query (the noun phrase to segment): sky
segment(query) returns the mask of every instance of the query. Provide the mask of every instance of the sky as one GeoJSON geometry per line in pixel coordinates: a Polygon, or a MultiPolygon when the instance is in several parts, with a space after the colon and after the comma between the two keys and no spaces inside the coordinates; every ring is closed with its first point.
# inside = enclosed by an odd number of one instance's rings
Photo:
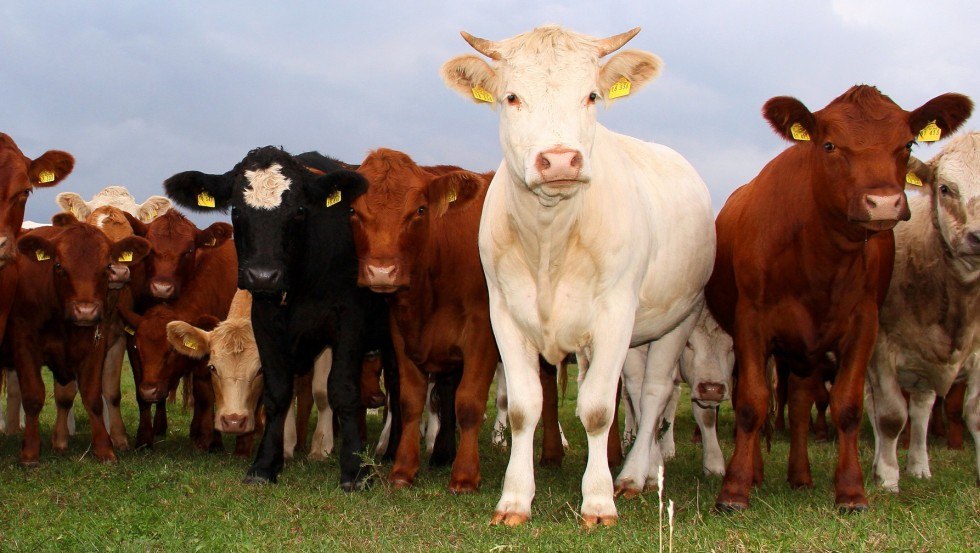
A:
{"type": "MultiPolygon", "coordinates": [[[[617,2],[477,0],[449,2],[250,2],[47,2],[0,2],[0,127],[33,159],[49,149],[67,150],[77,158],[74,173],[55,188],[39,189],[29,201],[26,218],[46,223],[56,211],[55,194],[73,190],[88,198],[107,185],[125,185],[140,200],[162,192],[162,181],[181,170],[224,173],[256,146],[278,145],[293,153],[313,150],[357,164],[374,148],[402,149],[421,164],[451,164],[477,171],[496,169],[502,156],[498,136],[498,112],[460,97],[443,84],[437,69],[452,56],[474,52],[459,36],[461,29],[488,39],[504,39],[547,23],[603,38],[639,26],[643,31],[625,47],[653,52],[666,62],[660,77],[640,91],[599,112],[599,122],[614,131],[670,146],[686,157],[707,183],[716,212],[735,188],[748,181],[788,144],[773,133],[759,111],[770,96],[794,95],[815,112],[854,84],[873,84],[908,111],[944,92],[960,92],[980,101],[980,4],[974,0],[914,2],[901,0],[617,2]]],[[[916,147],[915,154],[928,160],[943,143],[916,147]]],[[[228,216],[192,215],[199,226],[228,216]]],[[[974,116],[963,129],[980,130],[980,116],[974,116]]]]}

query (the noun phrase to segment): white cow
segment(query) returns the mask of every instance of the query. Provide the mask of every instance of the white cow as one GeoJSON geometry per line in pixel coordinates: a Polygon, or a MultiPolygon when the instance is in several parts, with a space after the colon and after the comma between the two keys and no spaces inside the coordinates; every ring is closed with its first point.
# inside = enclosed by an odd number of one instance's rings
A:
{"type": "Polygon", "coordinates": [[[151,196],[141,204],[137,204],[134,197],[124,186],[108,186],[93,196],[92,201],[85,201],[79,194],[72,192],[61,192],[56,197],[56,201],[63,211],[71,213],[80,220],[85,220],[93,210],[103,206],[113,206],[136,217],[144,223],[148,223],[171,208],[172,204],[170,200],[161,196],[151,196]]]}
{"type": "Polygon", "coordinates": [[[506,373],[512,441],[502,495],[490,523],[520,524],[529,519],[534,491],[533,432],[542,410],[538,355],[556,365],[569,353],[575,353],[583,376],[576,410],[588,434],[588,461],[582,483],[584,525],[613,524],[617,520],[613,482],[607,462],[607,436],[613,417],[617,384],[629,346],[652,342],[642,388],[640,432],[616,482],[620,491],[635,492],[657,482],[649,458],[659,458],[652,427],[671,394],[674,366],[695,323],[703,289],[713,266],[715,235],[709,196],[705,185],[691,165],[672,149],[614,133],[596,123],[596,105],[619,96],[628,87],[634,92],[658,75],[662,61],[645,51],[624,51],[600,65],[599,60],[627,43],[640,29],[599,40],[549,25],[498,43],[462,34],[474,49],[495,61],[492,66],[474,55],[456,57],[442,66],[442,76],[449,86],[466,96],[501,107],[500,136],[504,158],[490,186],[481,219],[479,249],[489,288],[491,320],[506,373]]]}
{"type": "MultiPolygon", "coordinates": [[[[976,444],[980,447],[980,269],[980,132],[957,136],[927,164],[910,159],[910,172],[925,184],[924,195],[908,196],[912,219],[895,227],[896,253],[894,272],[885,302],[881,310],[879,335],[873,360],[867,374],[866,404],[876,438],[874,473],[878,482],[888,491],[898,492],[899,469],[896,451],[898,438],[909,415],[912,424],[907,470],[914,477],[927,478],[931,476],[926,445],[927,424],[936,395],[945,396],[955,380],[967,380],[964,418],[976,444]],[[910,403],[907,409],[901,390],[910,392],[910,403]]],[[[980,459],[978,455],[977,470],[980,476],[980,459]]]]}

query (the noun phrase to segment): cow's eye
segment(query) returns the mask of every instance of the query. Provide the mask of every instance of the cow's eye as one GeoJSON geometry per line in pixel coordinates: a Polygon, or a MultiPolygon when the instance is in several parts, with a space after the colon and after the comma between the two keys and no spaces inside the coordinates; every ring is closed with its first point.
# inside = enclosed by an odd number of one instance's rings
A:
{"type": "Polygon", "coordinates": [[[823,146],[825,150],[825,151],[830,152],[834,151],[837,147],[831,142],[826,142],[823,146]]]}
{"type": "Polygon", "coordinates": [[[598,94],[595,92],[591,92],[589,96],[589,99],[590,103],[595,103],[598,98],[598,94]]]}
{"type": "Polygon", "coordinates": [[[519,105],[519,100],[518,98],[515,94],[511,93],[506,96],[506,99],[509,105],[514,106],[519,105]]]}
{"type": "Polygon", "coordinates": [[[906,147],[907,150],[911,151],[916,142],[915,140],[908,142],[905,147],[906,147]]]}
{"type": "Polygon", "coordinates": [[[944,184],[939,186],[939,190],[941,194],[946,195],[950,195],[951,191],[949,187],[944,184]]]}
{"type": "Polygon", "coordinates": [[[421,216],[425,214],[426,210],[426,206],[423,205],[418,208],[416,212],[418,214],[417,215],[421,216]]]}
{"type": "Polygon", "coordinates": [[[217,372],[215,367],[213,364],[209,364],[208,366],[208,370],[213,373],[215,373],[217,372]]]}
{"type": "Polygon", "coordinates": [[[20,195],[23,200],[25,200],[29,197],[32,192],[32,189],[27,189],[23,191],[20,195]]]}

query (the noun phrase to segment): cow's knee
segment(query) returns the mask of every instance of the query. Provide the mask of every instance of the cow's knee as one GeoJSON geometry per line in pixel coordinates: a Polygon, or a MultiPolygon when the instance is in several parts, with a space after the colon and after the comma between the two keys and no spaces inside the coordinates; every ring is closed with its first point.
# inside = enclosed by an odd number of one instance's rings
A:
{"type": "Polygon", "coordinates": [[[608,427],[610,420],[610,410],[605,407],[590,407],[585,410],[581,418],[587,434],[594,434],[608,427]]]}

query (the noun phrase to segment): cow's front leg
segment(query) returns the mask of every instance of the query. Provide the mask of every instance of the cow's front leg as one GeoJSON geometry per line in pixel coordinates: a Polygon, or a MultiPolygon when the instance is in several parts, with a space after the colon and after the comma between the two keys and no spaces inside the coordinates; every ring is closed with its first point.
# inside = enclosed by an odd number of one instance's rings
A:
{"type": "Polygon", "coordinates": [[[963,404],[963,416],[969,431],[974,441],[975,449],[975,460],[977,472],[977,485],[980,486],[980,364],[974,362],[967,368],[968,372],[965,397],[963,404]]]}
{"type": "Polygon", "coordinates": [[[899,464],[897,456],[898,441],[907,418],[907,405],[898,382],[895,368],[884,355],[879,355],[870,367],[867,379],[866,403],[875,439],[875,450],[873,464],[873,474],[877,483],[887,491],[895,493],[899,492],[899,464]]]}
{"type": "MultiPolygon", "coordinates": [[[[329,399],[329,382],[333,361],[332,348],[325,348],[317,357],[314,363],[312,374],[312,397],[317,409],[318,417],[309,454],[309,458],[316,460],[323,461],[333,452],[334,444],[333,411],[329,399]]],[[[308,408],[306,414],[300,413],[299,416],[308,417],[308,408]]]]}
{"type": "Polygon", "coordinates": [[[109,431],[114,447],[118,450],[123,451],[129,448],[128,439],[120,408],[121,398],[121,385],[120,387],[122,365],[126,347],[125,335],[119,335],[108,348],[104,360],[102,376],[103,376],[102,391],[105,404],[105,423],[109,431]]]}
{"type": "Polygon", "coordinates": [[[931,478],[927,446],[927,441],[929,420],[936,397],[935,390],[911,391],[909,405],[910,441],[908,455],[907,472],[914,477],[921,478],[931,478]]]}
{"type": "Polygon", "coordinates": [[[701,432],[703,453],[703,473],[707,476],[723,476],[725,472],[725,460],[717,436],[717,407],[711,407],[705,408],[692,401],[693,415],[701,432]]]}
{"type": "Polygon", "coordinates": [[[493,334],[488,329],[480,341],[474,340],[464,354],[464,368],[462,378],[456,393],[455,409],[460,431],[460,444],[453,467],[449,488],[454,493],[474,492],[478,489],[480,481],[479,434],[484,417],[490,385],[496,371],[497,355],[493,334]]]}
{"type": "Polygon", "coordinates": [[[349,325],[341,328],[337,340],[328,381],[328,400],[337,418],[341,441],[338,455],[340,467],[340,483],[343,490],[347,493],[361,489],[366,482],[367,474],[361,471],[362,461],[360,455],[364,453],[364,449],[358,422],[358,412],[361,408],[359,388],[364,350],[360,334],[364,322],[349,321],[349,325]]]}
{"type": "Polygon", "coordinates": [[[283,320],[283,315],[276,301],[261,297],[253,297],[252,316],[253,327],[264,373],[264,386],[262,400],[266,418],[266,424],[255,459],[246,474],[244,482],[257,484],[275,483],[284,463],[283,445],[285,418],[293,397],[294,376],[292,371],[293,359],[287,355],[286,345],[288,338],[283,320]]]}
{"type": "Polygon", "coordinates": [[[52,450],[57,453],[62,453],[67,452],[69,432],[68,418],[78,391],[78,384],[77,380],[73,380],[64,385],[60,384],[56,380],[54,383],[54,396],[56,408],[56,418],[52,433],[52,450]]]}

